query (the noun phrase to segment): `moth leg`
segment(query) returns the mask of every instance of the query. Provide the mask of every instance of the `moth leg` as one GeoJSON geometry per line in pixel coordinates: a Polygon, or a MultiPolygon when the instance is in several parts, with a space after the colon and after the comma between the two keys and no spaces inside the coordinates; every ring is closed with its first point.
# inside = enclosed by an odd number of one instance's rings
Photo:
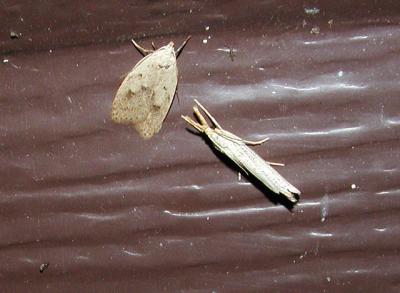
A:
{"type": "MultiPolygon", "coordinates": [[[[213,123],[218,129],[223,130],[223,129],[221,126],[211,114],[209,113],[207,109],[203,106],[195,99],[196,104],[202,109],[213,123]]],[[[241,141],[246,144],[249,145],[259,145],[269,140],[269,138],[268,137],[258,141],[254,141],[246,140],[241,138],[241,141]]]]}
{"type": "Polygon", "coordinates": [[[262,144],[270,139],[268,138],[270,137],[267,137],[263,139],[258,141],[253,141],[241,139],[243,140],[241,141],[248,145],[258,145],[262,144]]]}
{"type": "Polygon", "coordinates": [[[196,103],[206,114],[216,127],[222,130],[223,130],[223,129],[213,116],[209,113],[207,109],[203,106],[195,99],[194,101],[196,102],[196,103]]]}
{"type": "MultiPolygon", "coordinates": [[[[216,120],[208,111],[204,106],[203,106],[195,99],[196,104],[202,109],[213,123],[217,128],[223,130],[223,129],[221,126],[216,120]]],[[[254,141],[246,140],[241,138],[241,141],[244,143],[248,145],[259,145],[269,140],[269,138],[268,137],[258,141],[254,141]]]]}
{"type": "MultiPolygon", "coordinates": [[[[220,133],[221,135],[230,140],[235,141],[239,141],[247,145],[258,145],[263,143],[270,139],[268,138],[266,138],[259,141],[252,141],[246,140],[236,136],[237,137],[232,137],[229,135],[225,134],[225,132],[230,133],[225,130],[220,131],[220,133]]],[[[221,130],[222,129],[217,129],[217,130],[221,130]]]]}
{"type": "Polygon", "coordinates": [[[266,161],[269,165],[280,166],[285,166],[285,164],[281,163],[272,162],[266,161]]]}
{"type": "Polygon", "coordinates": [[[151,44],[154,51],[157,50],[157,49],[153,41],[152,40],[151,44]]]}
{"type": "Polygon", "coordinates": [[[189,40],[190,40],[191,36],[190,34],[187,38],[182,44],[175,52],[176,58],[178,58],[184,48],[189,40]]]}
{"type": "Polygon", "coordinates": [[[135,42],[133,38],[131,41],[137,50],[144,56],[145,56],[149,54],[154,52],[154,50],[151,50],[145,49],[135,42]]]}
{"type": "Polygon", "coordinates": [[[190,118],[187,116],[181,115],[181,118],[185,120],[186,122],[192,126],[197,130],[200,132],[204,132],[204,128],[205,128],[204,126],[194,121],[190,118]]]}
{"type": "Polygon", "coordinates": [[[175,94],[176,95],[178,102],[179,107],[180,105],[180,101],[178,89],[179,85],[178,83],[176,87],[175,94]]]}

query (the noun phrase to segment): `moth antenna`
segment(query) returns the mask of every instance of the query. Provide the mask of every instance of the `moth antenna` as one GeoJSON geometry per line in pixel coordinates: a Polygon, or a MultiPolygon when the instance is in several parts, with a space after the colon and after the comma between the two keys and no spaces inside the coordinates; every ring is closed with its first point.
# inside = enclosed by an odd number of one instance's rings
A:
{"type": "Polygon", "coordinates": [[[189,40],[191,39],[191,35],[189,35],[179,48],[175,51],[176,57],[177,58],[178,58],[184,48],[189,40]]]}
{"type": "Polygon", "coordinates": [[[145,56],[149,54],[155,52],[152,50],[145,49],[135,42],[134,39],[131,39],[131,41],[137,50],[144,56],[145,56]]]}

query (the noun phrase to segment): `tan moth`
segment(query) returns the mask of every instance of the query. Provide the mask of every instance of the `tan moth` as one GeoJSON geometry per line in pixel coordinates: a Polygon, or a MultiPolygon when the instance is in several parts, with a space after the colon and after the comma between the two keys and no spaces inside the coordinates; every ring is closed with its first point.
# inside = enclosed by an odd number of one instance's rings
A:
{"type": "Polygon", "coordinates": [[[176,59],[180,54],[190,38],[190,35],[175,52],[173,41],[157,50],[152,42],[153,50],[148,50],[141,47],[133,39],[132,42],[136,49],[144,56],[127,75],[118,89],[112,104],[112,120],[117,123],[132,125],[144,139],[148,139],[160,131],[163,122],[171,106],[176,91],[178,76],[177,63],[176,59]]]}
{"type": "Polygon", "coordinates": [[[284,195],[291,203],[296,203],[300,194],[299,190],[291,184],[284,178],[273,168],[269,165],[283,165],[264,161],[264,160],[246,145],[256,145],[261,144],[268,140],[268,138],[258,141],[250,141],[244,140],[230,132],[223,129],[212,115],[195,99],[196,104],[200,107],[215,126],[215,128],[211,128],[197,107],[193,107],[194,113],[200,123],[197,123],[187,116],[181,116],[184,120],[200,132],[205,134],[215,148],[234,162],[246,174],[251,174],[274,193],[284,195]]]}

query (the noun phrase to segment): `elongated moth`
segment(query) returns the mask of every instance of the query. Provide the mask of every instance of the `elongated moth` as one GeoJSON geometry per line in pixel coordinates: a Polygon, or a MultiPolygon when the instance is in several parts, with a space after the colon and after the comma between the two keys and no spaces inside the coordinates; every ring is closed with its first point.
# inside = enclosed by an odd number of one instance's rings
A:
{"type": "Polygon", "coordinates": [[[283,195],[292,203],[296,203],[301,192],[291,184],[276,171],[271,165],[281,165],[283,164],[271,163],[265,161],[251,149],[246,145],[256,145],[261,144],[268,140],[268,138],[258,141],[249,141],[242,139],[230,132],[223,129],[212,115],[195,99],[196,104],[201,108],[214,125],[215,129],[210,127],[204,117],[196,106],[193,107],[194,113],[200,123],[196,122],[187,116],[182,116],[183,119],[197,130],[206,135],[216,149],[234,162],[244,173],[253,175],[256,178],[265,186],[275,193],[283,195]]]}
{"type": "Polygon", "coordinates": [[[169,44],[158,49],[152,44],[153,50],[144,49],[133,40],[132,42],[136,49],[144,56],[127,75],[118,89],[112,105],[112,120],[117,123],[126,124],[131,124],[144,139],[148,139],[160,131],[163,122],[171,106],[176,91],[178,76],[177,63],[176,59],[180,54],[190,38],[190,35],[175,52],[174,47],[174,43],[170,42],[169,44]]]}

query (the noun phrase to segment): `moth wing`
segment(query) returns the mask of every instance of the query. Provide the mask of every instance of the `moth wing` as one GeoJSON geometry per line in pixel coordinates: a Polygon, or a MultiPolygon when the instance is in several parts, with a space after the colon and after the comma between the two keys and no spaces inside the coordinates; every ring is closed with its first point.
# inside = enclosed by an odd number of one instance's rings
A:
{"type": "Polygon", "coordinates": [[[175,54],[172,46],[166,46],[161,48],[152,54],[156,54],[154,60],[154,71],[158,78],[153,79],[154,83],[152,87],[154,91],[152,96],[149,114],[146,119],[137,123],[136,128],[143,138],[149,138],[160,131],[163,122],[167,115],[171,106],[176,91],[177,83],[177,74],[178,76],[175,54]]]}
{"type": "Polygon", "coordinates": [[[231,154],[233,148],[241,147],[241,139],[237,136],[225,130],[221,129],[208,129],[206,132],[207,135],[213,143],[217,150],[229,157],[237,166],[241,168],[243,172],[247,175],[249,175],[248,171],[245,167],[241,162],[239,158],[233,154],[231,154]]]}
{"type": "Polygon", "coordinates": [[[297,196],[300,195],[300,191],[290,183],[262,158],[247,146],[244,152],[249,159],[245,161],[244,166],[250,173],[271,190],[275,193],[285,195],[289,200],[293,202],[297,202],[297,196]]]}
{"type": "Polygon", "coordinates": [[[177,82],[177,70],[175,53],[172,45],[167,45],[148,55],[138,62],[138,63],[127,76],[122,83],[113,102],[112,118],[116,123],[132,124],[143,138],[150,138],[161,129],[163,120],[164,120],[170,108],[176,90],[177,82]]]}
{"type": "Polygon", "coordinates": [[[297,202],[297,197],[302,193],[298,189],[291,184],[270,165],[261,158],[259,164],[263,164],[263,168],[261,172],[255,174],[255,177],[258,179],[276,193],[285,195],[289,200],[293,202],[297,202]]]}
{"type": "Polygon", "coordinates": [[[112,120],[117,123],[126,124],[134,124],[145,119],[148,115],[150,107],[150,101],[153,94],[151,87],[147,86],[148,81],[146,77],[148,70],[148,64],[146,60],[149,59],[150,55],[148,55],[139,62],[126,76],[122,82],[116,94],[112,104],[112,120]]]}

